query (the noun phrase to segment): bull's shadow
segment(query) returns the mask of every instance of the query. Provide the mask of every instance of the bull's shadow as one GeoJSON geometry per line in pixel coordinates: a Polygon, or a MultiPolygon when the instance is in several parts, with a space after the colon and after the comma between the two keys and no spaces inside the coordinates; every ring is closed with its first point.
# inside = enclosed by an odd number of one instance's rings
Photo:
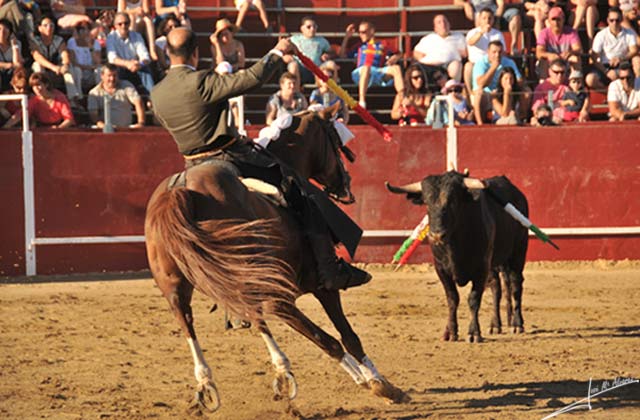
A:
{"type": "MultiPolygon", "coordinates": [[[[525,336],[532,336],[532,338],[544,338],[544,340],[572,340],[584,338],[600,338],[604,337],[613,338],[627,338],[640,337],[640,324],[633,326],[616,326],[574,327],[550,329],[543,329],[533,328],[525,332],[525,336]]],[[[521,340],[523,336],[514,336],[507,333],[488,335],[484,337],[486,342],[508,342],[521,340]]]]}

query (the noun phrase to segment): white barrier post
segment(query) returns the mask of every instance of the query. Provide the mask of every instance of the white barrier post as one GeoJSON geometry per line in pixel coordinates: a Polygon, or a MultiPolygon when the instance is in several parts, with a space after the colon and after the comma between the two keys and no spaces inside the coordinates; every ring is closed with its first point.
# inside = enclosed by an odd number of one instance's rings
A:
{"type": "Polygon", "coordinates": [[[452,99],[447,95],[437,95],[434,100],[447,102],[448,112],[448,118],[449,122],[446,135],[447,139],[446,148],[446,160],[447,170],[457,170],[457,162],[458,158],[457,153],[457,130],[454,123],[454,118],[455,118],[452,99]]]}

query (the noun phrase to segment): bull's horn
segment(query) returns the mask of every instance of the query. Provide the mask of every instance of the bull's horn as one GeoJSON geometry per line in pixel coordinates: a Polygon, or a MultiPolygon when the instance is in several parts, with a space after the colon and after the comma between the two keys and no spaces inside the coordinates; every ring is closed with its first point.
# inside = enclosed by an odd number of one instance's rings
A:
{"type": "Polygon", "coordinates": [[[464,185],[469,189],[482,189],[486,188],[486,186],[481,180],[474,178],[468,178],[468,177],[463,179],[464,185]]]}
{"type": "Polygon", "coordinates": [[[422,193],[421,182],[417,182],[397,187],[392,185],[385,181],[386,188],[391,192],[400,194],[405,193],[422,193]]]}

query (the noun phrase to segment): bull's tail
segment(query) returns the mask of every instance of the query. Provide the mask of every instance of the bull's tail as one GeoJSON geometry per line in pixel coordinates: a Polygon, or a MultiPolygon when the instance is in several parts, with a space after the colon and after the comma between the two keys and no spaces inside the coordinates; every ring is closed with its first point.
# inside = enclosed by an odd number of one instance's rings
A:
{"type": "Polygon", "coordinates": [[[185,188],[175,188],[161,193],[147,211],[147,238],[156,241],[174,261],[183,274],[194,287],[241,318],[253,320],[262,318],[261,306],[264,301],[275,301],[291,303],[295,300],[298,291],[291,268],[286,262],[274,255],[282,246],[282,241],[276,233],[276,221],[263,219],[248,222],[235,219],[210,220],[203,222],[194,222],[192,193],[185,188]]]}

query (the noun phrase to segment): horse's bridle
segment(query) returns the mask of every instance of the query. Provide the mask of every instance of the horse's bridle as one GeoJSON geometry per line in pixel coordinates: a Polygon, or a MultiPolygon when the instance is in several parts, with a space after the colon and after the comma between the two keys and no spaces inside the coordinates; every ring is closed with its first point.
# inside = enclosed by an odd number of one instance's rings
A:
{"type": "Polygon", "coordinates": [[[347,198],[341,198],[338,189],[333,189],[329,186],[325,185],[324,190],[328,195],[332,199],[343,204],[351,204],[355,202],[355,198],[350,189],[351,177],[345,167],[341,157],[341,152],[352,164],[355,160],[355,155],[348,147],[343,144],[338,134],[331,121],[323,121],[325,125],[325,132],[328,137],[336,158],[342,179],[342,190],[347,193],[347,198]]]}

